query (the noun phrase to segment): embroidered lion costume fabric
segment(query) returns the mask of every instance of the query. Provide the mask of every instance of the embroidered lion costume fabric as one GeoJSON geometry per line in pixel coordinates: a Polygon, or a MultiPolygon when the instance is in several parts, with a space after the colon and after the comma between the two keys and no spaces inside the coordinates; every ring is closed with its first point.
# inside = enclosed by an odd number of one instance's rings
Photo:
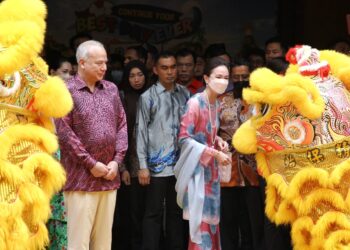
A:
{"type": "Polygon", "coordinates": [[[0,3],[0,144],[0,249],[42,249],[49,242],[47,230],[45,224],[50,215],[50,200],[53,194],[62,188],[65,181],[65,173],[62,167],[52,156],[58,148],[52,118],[61,117],[69,112],[73,104],[71,97],[63,82],[59,78],[48,76],[48,67],[39,55],[44,43],[46,10],[45,4],[39,0],[5,0],[0,3]]]}
{"type": "Polygon", "coordinates": [[[304,45],[295,47],[288,52],[286,57],[291,64],[285,76],[280,76],[265,68],[259,69],[253,72],[250,78],[250,88],[243,90],[243,97],[250,104],[255,106],[255,115],[239,128],[233,138],[233,144],[235,148],[243,153],[255,153],[259,171],[267,181],[265,212],[270,219],[277,224],[291,224],[291,232],[294,249],[346,249],[350,248],[350,112],[350,57],[333,51],[320,51],[304,45]]]}

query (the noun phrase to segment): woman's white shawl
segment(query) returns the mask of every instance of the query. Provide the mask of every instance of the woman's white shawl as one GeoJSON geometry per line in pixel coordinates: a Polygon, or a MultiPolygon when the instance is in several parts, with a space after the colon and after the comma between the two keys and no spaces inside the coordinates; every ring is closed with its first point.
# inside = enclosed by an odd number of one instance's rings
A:
{"type": "Polygon", "coordinates": [[[201,244],[202,240],[201,237],[200,226],[202,221],[202,217],[204,202],[205,191],[204,186],[204,170],[202,166],[199,170],[195,171],[199,163],[202,154],[206,146],[198,142],[191,138],[187,138],[182,145],[180,157],[174,168],[175,176],[177,180],[175,188],[177,192],[177,202],[180,207],[183,208],[183,202],[185,193],[187,188],[188,194],[188,204],[189,220],[191,241],[197,244],[201,244]]]}

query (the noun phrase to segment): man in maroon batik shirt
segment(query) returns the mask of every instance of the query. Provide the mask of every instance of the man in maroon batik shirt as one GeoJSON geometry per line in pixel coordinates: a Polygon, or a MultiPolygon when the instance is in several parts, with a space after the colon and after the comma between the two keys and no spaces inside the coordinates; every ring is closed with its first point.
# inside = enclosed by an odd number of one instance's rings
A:
{"type": "Polygon", "coordinates": [[[120,178],[118,172],[119,165],[123,160],[128,145],[126,119],[117,88],[114,83],[102,80],[106,71],[107,56],[103,45],[96,41],[90,40],[79,45],[76,54],[78,65],[78,74],[66,83],[74,101],[74,108],[66,117],[56,120],[57,131],[62,156],[61,161],[67,172],[67,180],[64,190],[64,194],[67,211],[68,235],[68,249],[74,250],[89,249],[111,249],[111,233],[116,197],[116,190],[120,185],[120,178]]]}

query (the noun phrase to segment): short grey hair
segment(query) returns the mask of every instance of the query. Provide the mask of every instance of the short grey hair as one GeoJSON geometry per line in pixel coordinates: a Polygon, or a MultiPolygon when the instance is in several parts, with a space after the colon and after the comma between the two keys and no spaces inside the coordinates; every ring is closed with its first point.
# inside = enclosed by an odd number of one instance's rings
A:
{"type": "Polygon", "coordinates": [[[78,64],[81,59],[85,59],[86,60],[89,56],[89,51],[91,47],[99,47],[105,49],[104,45],[101,42],[93,40],[89,40],[80,44],[77,49],[76,53],[76,57],[78,64]]]}

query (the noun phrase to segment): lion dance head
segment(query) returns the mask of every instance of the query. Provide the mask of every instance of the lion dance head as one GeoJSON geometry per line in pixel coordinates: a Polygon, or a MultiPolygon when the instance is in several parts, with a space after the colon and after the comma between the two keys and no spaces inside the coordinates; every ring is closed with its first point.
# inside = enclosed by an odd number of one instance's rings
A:
{"type": "Polygon", "coordinates": [[[0,4],[0,144],[0,249],[42,249],[48,242],[48,234],[45,224],[50,215],[50,199],[54,192],[60,190],[65,181],[65,173],[62,167],[51,155],[59,148],[54,132],[52,118],[61,117],[69,112],[73,104],[71,97],[63,82],[58,78],[48,76],[48,68],[45,62],[39,56],[44,43],[46,10],[45,4],[40,0],[4,0],[0,4]]]}
{"type": "Polygon", "coordinates": [[[292,241],[295,249],[336,249],[350,246],[350,136],[350,94],[348,90],[350,86],[350,57],[333,51],[319,51],[309,46],[304,45],[291,48],[285,57],[291,64],[285,76],[280,76],[265,68],[258,69],[252,73],[250,80],[250,88],[243,90],[243,97],[249,104],[254,105],[255,115],[238,129],[233,138],[234,147],[243,153],[255,153],[259,171],[267,181],[265,211],[268,217],[277,224],[291,224],[292,241]]]}

